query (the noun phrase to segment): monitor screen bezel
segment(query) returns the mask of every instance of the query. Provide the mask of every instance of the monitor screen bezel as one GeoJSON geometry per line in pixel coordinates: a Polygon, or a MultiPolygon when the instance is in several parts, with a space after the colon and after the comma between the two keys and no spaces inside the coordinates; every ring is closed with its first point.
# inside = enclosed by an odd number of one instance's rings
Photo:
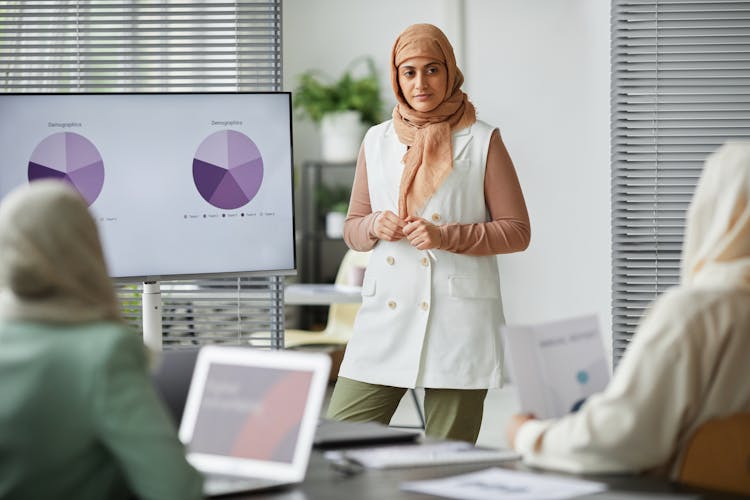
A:
{"type": "Polygon", "coordinates": [[[234,278],[269,276],[293,276],[298,274],[298,263],[296,235],[295,164],[294,165],[292,91],[269,91],[187,91],[165,92],[150,91],[126,92],[119,91],[111,92],[1,92],[0,96],[17,96],[21,97],[34,96],[78,96],[93,95],[97,96],[106,95],[163,95],[167,96],[178,95],[287,95],[287,103],[289,130],[289,147],[291,190],[292,240],[293,268],[245,271],[224,271],[193,273],[176,273],[115,276],[110,275],[110,279],[117,283],[125,284],[137,282],[153,283],[161,281],[234,278]]]}

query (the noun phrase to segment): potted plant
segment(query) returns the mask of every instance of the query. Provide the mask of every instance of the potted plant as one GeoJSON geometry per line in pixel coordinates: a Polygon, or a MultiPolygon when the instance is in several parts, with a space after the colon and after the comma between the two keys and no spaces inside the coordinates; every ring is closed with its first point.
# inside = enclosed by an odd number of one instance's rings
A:
{"type": "Polygon", "coordinates": [[[294,92],[293,106],[300,116],[308,118],[320,125],[323,160],[334,162],[352,161],[356,159],[365,128],[379,122],[383,105],[380,95],[380,89],[374,64],[371,58],[365,57],[353,61],[337,81],[333,81],[317,70],[312,70],[302,73],[299,77],[299,83],[294,92]],[[367,71],[361,76],[355,76],[355,70],[363,67],[367,71]]]}
{"type": "Polygon", "coordinates": [[[331,208],[326,214],[326,235],[330,238],[343,238],[343,228],[348,210],[348,202],[339,202],[331,207],[331,208]]]}
{"type": "Polygon", "coordinates": [[[345,218],[348,211],[348,205],[350,194],[350,188],[346,186],[334,186],[320,185],[316,192],[316,198],[319,214],[324,217],[326,236],[330,238],[341,238],[343,235],[343,227],[345,218]]]}

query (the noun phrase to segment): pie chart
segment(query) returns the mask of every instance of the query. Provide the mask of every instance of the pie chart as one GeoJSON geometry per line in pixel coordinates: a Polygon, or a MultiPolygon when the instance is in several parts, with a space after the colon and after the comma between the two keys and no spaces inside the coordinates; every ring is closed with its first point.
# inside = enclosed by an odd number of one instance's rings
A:
{"type": "Polygon", "coordinates": [[[83,197],[89,206],[98,198],[103,186],[105,173],[103,161],[99,152],[92,142],[80,134],[69,132],[60,132],[48,136],[39,143],[33,151],[28,164],[28,178],[30,182],[41,179],[50,178],[60,179],[69,182],[83,197]]]}
{"type": "Polygon", "coordinates": [[[222,209],[235,209],[243,206],[253,199],[259,190],[263,179],[263,161],[260,151],[252,140],[244,134],[233,130],[223,130],[210,135],[199,146],[193,159],[193,179],[199,193],[209,204],[222,209]]]}

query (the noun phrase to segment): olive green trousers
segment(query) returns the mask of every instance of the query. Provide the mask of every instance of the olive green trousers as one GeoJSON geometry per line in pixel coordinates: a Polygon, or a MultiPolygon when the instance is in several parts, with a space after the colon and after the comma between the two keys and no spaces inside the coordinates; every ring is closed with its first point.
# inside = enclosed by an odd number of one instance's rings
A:
{"type": "MultiPolygon", "coordinates": [[[[426,427],[425,432],[427,436],[444,439],[459,440],[475,443],[481,427],[486,389],[471,390],[459,389],[434,389],[426,388],[424,399],[424,411],[426,419],[426,427]]],[[[327,417],[336,420],[359,421],[374,421],[388,425],[407,389],[366,383],[342,377],[338,377],[328,408],[327,417]]]]}

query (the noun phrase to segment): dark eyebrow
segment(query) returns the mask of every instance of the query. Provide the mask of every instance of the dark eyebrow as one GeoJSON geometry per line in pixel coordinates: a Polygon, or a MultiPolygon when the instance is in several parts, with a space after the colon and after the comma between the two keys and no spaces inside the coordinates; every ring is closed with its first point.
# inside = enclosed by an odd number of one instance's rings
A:
{"type": "MultiPolygon", "coordinates": [[[[421,67],[426,68],[430,66],[438,66],[436,65],[442,66],[445,64],[439,61],[434,61],[423,65],[424,66],[421,67]]],[[[399,70],[404,69],[416,69],[416,67],[415,66],[407,65],[402,65],[398,68],[399,70]]]]}

